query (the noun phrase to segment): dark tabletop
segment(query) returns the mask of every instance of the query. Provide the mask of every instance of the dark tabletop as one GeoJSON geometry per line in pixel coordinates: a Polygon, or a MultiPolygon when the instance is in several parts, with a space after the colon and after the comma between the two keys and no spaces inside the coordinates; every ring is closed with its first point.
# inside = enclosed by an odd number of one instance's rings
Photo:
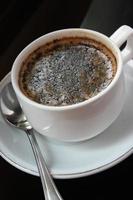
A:
{"type": "MultiPolygon", "coordinates": [[[[13,0],[1,0],[0,3],[0,78],[2,79],[10,70],[13,62],[15,58],[22,49],[33,40],[42,35],[48,32],[59,29],[71,27],[80,27],[93,29],[101,32],[109,36],[120,26],[123,24],[127,24],[133,27],[133,0],[107,0],[78,0],[80,1],[72,0],[63,1],[59,0],[54,1],[50,0],[25,0],[21,1],[13,0]]],[[[115,166],[103,172],[93,175],[81,178],[73,179],[55,179],[55,182],[63,198],[67,200],[90,199],[99,200],[110,199],[132,199],[132,186],[131,182],[133,178],[133,155],[127,158],[127,159],[115,166]]],[[[0,158],[0,200],[7,200],[11,199],[15,200],[22,199],[35,199],[39,200],[44,199],[41,183],[39,178],[25,173],[15,168],[6,162],[4,159],[0,158]]]]}

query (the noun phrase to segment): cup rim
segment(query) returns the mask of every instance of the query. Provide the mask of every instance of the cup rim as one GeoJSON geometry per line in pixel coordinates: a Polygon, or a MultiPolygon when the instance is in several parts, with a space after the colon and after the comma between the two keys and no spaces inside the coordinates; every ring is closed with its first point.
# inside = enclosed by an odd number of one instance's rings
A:
{"type": "Polygon", "coordinates": [[[38,38],[25,47],[16,58],[13,64],[11,72],[11,81],[16,94],[19,97],[29,104],[41,109],[55,111],[59,111],[70,110],[83,107],[84,106],[88,104],[90,104],[101,98],[106,94],[114,87],[120,76],[122,69],[122,59],[121,55],[120,50],[114,42],[109,38],[105,35],[96,31],[90,30],[91,29],[75,28],[70,28],[66,29],[63,29],[51,32],[44,35],[38,38]],[[18,81],[16,77],[16,69],[19,73],[20,67],[23,61],[22,57],[26,54],[25,58],[32,52],[36,49],[40,46],[39,43],[48,37],[49,37],[60,34],[66,34],[71,32],[76,33],[78,32],[83,33],[87,35],[91,35],[89,37],[90,39],[92,35],[98,37],[98,40],[99,38],[101,43],[102,43],[111,50],[117,61],[117,70],[113,79],[109,85],[102,91],[100,92],[96,95],[95,96],[81,102],[74,104],[62,106],[53,106],[41,104],[34,101],[27,97],[21,90],[19,86],[18,81]],[[113,53],[111,49],[111,47],[113,49],[113,53]],[[19,67],[16,66],[20,65],[19,66],[19,67]]]}

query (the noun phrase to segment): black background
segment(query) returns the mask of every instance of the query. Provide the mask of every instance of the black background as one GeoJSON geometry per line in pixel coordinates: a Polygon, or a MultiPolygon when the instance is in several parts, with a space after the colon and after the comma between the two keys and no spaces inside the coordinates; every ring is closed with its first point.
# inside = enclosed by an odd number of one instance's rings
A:
{"type": "MultiPolygon", "coordinates": [[[[1,0],[0,3],[0,78],[2,79],[10,70],[13,62],[15,58],[22,49],[33,40],[42,35],[51,31],[64,28],[75,27],[80,27],[93,29],[101,32],[109,36],[120,26],[124,24],[127,24],[133,27],[133,1],[131,0],[87,0],[78,0],[80,1],[72,0],[63,1],[58,0],[54,1],[50,0],[25,0],[21,1],[13,0],[1,0]]],[[[64,200],[65,199],[74,200],[92,199],[96,200],[113,199],[132,199],[132,186],[131,182],[133,178],[133,156],[131,156],[116,166],[101,173],[82,178],[65,180],[54,180],[64,200]]],[[[15,200],[22,199],[35,199],[39,200],[44,199],[41,183],[39,178],[20,171],[9,164],[0,157],[0,200],[6,200],[11,199],[15,200]]]]}

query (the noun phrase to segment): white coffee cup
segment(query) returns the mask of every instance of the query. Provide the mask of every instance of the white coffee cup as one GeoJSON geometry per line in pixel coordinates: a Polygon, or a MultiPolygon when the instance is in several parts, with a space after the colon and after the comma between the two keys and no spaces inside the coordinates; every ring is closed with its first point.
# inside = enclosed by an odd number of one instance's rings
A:
{"type": "Polygon", "coordinates": [[[26,115],[28,120],[34,129],[40,133],[46,136],[60,140],[67,141],[79,141],[91,138],[99,134],[112,124],[113,121],[117,118],[121,111],[124,103],[125,95],[124,79],[123,70],[124,64],[133,57],[133,29],[128,26],[124,25],[117,30],[110,38],[102,34],[95,31],[83,29],[68,29],[56,31],[45,35],[41,37],[34,41],[30,44],[19,54],[14,63],[12,69],[11,74],[11,78],[12,84],[22,108],[26,115]],[[111,50],[115,57],[117,62],[117,71],[112,81],[108,87],[99,93],[95,96],[83,102],[71,105],[63,106],[49,106],[40,104],[33,101],[24,95],[19,87],[18,81],[20,68],[22,63],[27,57],[31,53],[36,49],[41,46],[51,41],[65,37],[70,37],[72,36],[83,37],[87,37],[98,41],[104,45],[111,50]],[[127,44],[123,51],[120,51],[119,47],[125,42],[127,40],[127,44]]]}

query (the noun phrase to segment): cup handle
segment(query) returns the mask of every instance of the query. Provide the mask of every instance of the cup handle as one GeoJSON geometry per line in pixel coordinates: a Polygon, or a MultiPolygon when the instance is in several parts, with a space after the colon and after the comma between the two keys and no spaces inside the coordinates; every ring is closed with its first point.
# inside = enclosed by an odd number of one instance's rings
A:
{"type": "Polygon", "coordinates": [[[123,49],[121,53],[122,53],[122,58],[124,63],[125,63],[131,59],[133,58],[133,29],[130,27],[126,25],[124,25],[122,26],[111,35],[110,39],[119,47],[125,42],[127,41],[125,48],[123,49]]]}

